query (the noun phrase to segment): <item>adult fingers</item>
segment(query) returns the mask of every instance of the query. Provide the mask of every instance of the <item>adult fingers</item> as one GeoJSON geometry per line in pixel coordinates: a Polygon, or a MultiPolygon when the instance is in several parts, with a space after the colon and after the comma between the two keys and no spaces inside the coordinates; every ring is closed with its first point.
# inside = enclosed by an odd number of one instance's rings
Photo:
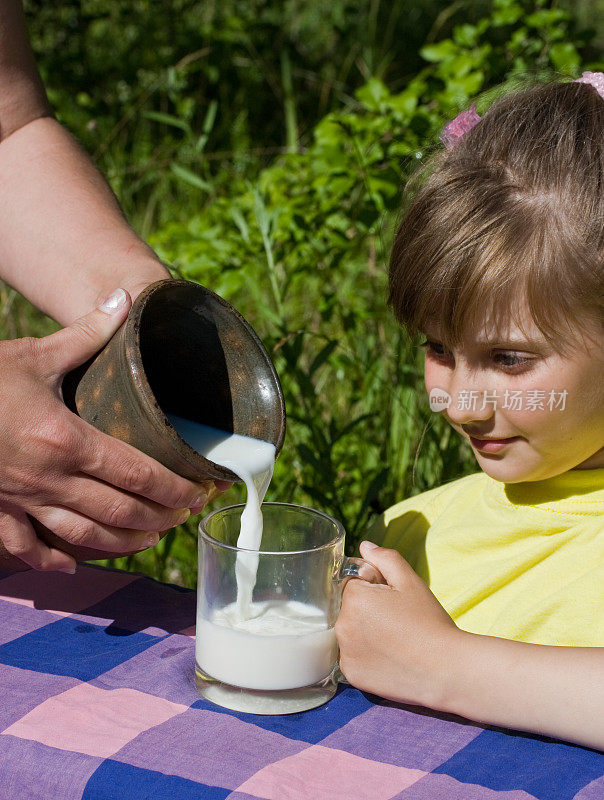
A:
{"type": "Polygon", "coordinates": [[[48,571],[61,571],[71,573],[75,572],[76,564],[75,559],[58,549],[50,547],[38,538],[32,526],[25,515],[21,516],[4,513],[0,513],[0,535],[5,548],[8,552],[35,570],[48,571]]]}
{"type": "Polygon", "coordinates": [[[48,373],[54,377],[61,376],[83,363],[103,348],[125,319],[131,306],[131,298],[125,290],[119,288],[94,310],[57,332],[38,341],[44,357],[43,365],[48,373]]]}
{"type": "Polygon", "coordinates": [[[80,439],[77,470],[135,495],[140,495],[169,508],[177,509],[190,508],[200,509],[207,503],[210,485],[202,483],[196,483],[175,474],[161,464],[130,445],[97,430],[87,423],[74,416],[74,423],[80,439]]]}
{"type": "Polygon", "coordinates": [[[117,528],[150,531],[163,531],[184,523],[190,514],[189,508],[173,509],[136,495],[131,494],[84,475],[77,475],[54,485],[47,494],[45,505],[66,507],[104,525],[117,528]]]}
{"type": "Polygon", "coordinates": [[[160,537],[158,532],[117,528],[99,523],[83,514],[63,507],[48,506],[35,510],[32,515],[53,534],[64,542],[68,549],[84,547],[88,549],[118,554],[141,550],[153,546],[158,543],[160,537]]]}

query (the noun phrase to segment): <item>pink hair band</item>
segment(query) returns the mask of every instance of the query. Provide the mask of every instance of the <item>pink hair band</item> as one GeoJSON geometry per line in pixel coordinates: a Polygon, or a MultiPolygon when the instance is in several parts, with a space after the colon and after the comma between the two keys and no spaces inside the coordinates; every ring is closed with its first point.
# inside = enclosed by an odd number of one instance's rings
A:
{"type": "Polygon", "coordinates": [[[598,72],[584,71],[581,77],[575,80],[574,82],[589,84],[594,87],[602,99],[604,99],[604,73],[598,72]]]}
{"type": "Polygon", "coordinates": [[[476,105],[474,102],[470,108],[462,112],[444,126],[440,138],[447,150],[451,150],[460,139],[479,122],[481,118],[476,111],[476,105]]]}
{"type": "MultiPolygon", "coordinates": [[[[444,126],[440,138],[447,150],[451,150],[463,136],[477,124],[482,119],[476,110],[476,105],[474,102],[470,108],[462,112],[451,121],[444,126]]],[[[600,96],[604,99],[604,73],[598,72],[584,71],[581,77],[575,80],[575,82],[588,84],[594,87],[600,96]]]]}

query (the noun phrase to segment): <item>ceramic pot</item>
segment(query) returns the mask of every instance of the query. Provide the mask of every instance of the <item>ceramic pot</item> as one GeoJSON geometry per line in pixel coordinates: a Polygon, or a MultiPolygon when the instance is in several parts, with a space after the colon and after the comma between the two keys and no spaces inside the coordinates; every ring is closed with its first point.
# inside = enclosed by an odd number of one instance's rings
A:
{"type": "Polygon", "coordinates": [[[240,480],[231,471],[204,458],[182,439],[170,423],[167,414],[173,414],[224,430],[271,442],[280,452],[285,434],[285,406],[280,383],[269,355],[249,323],[221,297],[196,283],[179,280],[162,280],[147,287],[136,299],[126,320],[101,352],[89,362],[66,376],[63,387],[64,400],[73,411],[100,430],[132,445],[182,476],[195,481],[220,479],[234,481],[240,480]]]}

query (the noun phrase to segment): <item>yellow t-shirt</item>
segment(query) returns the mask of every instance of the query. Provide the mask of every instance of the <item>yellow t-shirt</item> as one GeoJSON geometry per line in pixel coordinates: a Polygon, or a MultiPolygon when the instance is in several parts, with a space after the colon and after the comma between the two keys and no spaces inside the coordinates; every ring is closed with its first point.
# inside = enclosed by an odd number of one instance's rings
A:
{"type": "Polygon", "coordinates": [[[579,646],[604,646],[604,469],[571,471],[547,480],[514,484],[499,483],[483,473],[470,475],[403,501],[387,510],[371,538],[387,547],[398,549],[423,579],[459,627],[468,631],[534,643],[579,646]]]}

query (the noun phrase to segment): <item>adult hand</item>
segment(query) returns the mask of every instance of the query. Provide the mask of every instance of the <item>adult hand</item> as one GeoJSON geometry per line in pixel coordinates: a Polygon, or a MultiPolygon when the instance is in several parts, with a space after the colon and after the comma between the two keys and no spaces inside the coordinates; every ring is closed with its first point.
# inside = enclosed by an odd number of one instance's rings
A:
{"type": "Polygon", "coordinates": [[[177,475],[129,445],[100,432],[67,409],[62,400],[61,388],[64,375],[96,354],[114,334],[127,315],[131,304],[130,296],[121,288],[92,312],[50,336],[0,342],[0,542],[9,554],[34,569],[74,571],[76,558],[64,552],[60,544],[49,546],[37,537],[28,515],[54,533],[53,542],[64,542],[66,550],[78,555],[78,549],[98,551],[97,559],[135,552],[158,543],[159,533],[181,523],[219,493],[213,483],[196,484],[177,475]]]}
{"type": "Polygon", "coordinates": [[[341,609],[335,628],[340,650],[340,667],[347,680],[356,687],[396,701],[438,708],[446,692],[447,666],[452,655],[452,644],[465,634],[459,630],[428,588],[398,552],[379,547],[369,542],[362,542],[361,556],[376,567],[386,580],[388,584],[374,584],[361,580],[350,580],[344,590],[341,609]]]}

